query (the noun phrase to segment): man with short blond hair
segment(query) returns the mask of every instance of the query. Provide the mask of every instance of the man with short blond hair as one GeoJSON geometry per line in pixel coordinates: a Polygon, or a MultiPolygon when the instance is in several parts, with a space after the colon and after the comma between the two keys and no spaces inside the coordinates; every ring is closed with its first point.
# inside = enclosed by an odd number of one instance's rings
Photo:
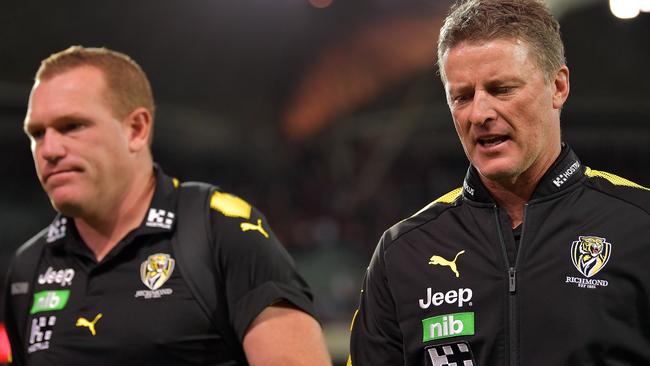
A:
{"type": "Polygon", "coordinates": [[[46,80],[81,66],[91,66],[101,70],[106,82],[106,96],[118,118],[122,118],[137,107],[145,107],[151,115],[155,116],[154,98],[150,84],[146,75],[139,65],[128,55],[105,48],[86,48],[79,46],[72,46],[67,49],[54,54],[43,60],[36,74],[36,81],[46,80]]]}
{"type": "Polygon", "coordinates": [[[38,178],[58,214],[53,223],[18,250],[8,274],[5,316],[16,365],[265,365],[330,365],[319,323],[315,320],[311,292],[262,214],[244,200],[212,187],[198,191],[165,174],[153,163],[150,147],[154,115],[153,95],[145,74],[131,58],[115,51],[75,46],[43,61],[31,93],[24,128],[29,138],[38,178]],[[204,283],[215,283],[206,292],[204,283]]]}
{"type": "Polygon", "coordinates": [[[353,320],[350,363],[354,365],[520,365],[528,366],[557,365],[650,365],[650,268],[650,190],[620,177],[585,167],[569,146],[561,141],[560,112],[569,94],[569,73],[557,23],[541,0],[468,0],[457,3],[442,26],[438,46],[438,63],[454,125],[470,164],[463,186],[439,198],[414,215],[387,230],[379,242],[364,279],[359,308],[353,320]]]}

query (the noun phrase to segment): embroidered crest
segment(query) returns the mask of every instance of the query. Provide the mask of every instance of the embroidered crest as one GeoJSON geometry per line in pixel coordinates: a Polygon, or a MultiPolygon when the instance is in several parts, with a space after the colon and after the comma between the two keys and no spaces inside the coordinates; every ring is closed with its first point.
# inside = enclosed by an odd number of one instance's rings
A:
{"type": "Polygon", "coordinates": [[[159,288],[170,278],[175,266],[175,260],[170,257],[170,255],[162,253],[158,253],[151,255],[141,264],[140,271],[142,281],[150,290],[156,290],[159,288]]]}
{"type": "Polygon", "coordinates": [[[605,267],[610,258],[611,252],[611,243],[608,243],[605,238],[594,236],[579,236],[578,240],[573,242],[571,248],[571,258],[575,267],[580,273],[589,278],[596,274],[605,267]]]}

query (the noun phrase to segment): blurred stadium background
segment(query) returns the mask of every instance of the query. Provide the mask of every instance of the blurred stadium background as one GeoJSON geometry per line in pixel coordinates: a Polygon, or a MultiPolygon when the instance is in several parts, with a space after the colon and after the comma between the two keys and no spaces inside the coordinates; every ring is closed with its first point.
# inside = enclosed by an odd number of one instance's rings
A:
{"type": "MultiPolygon", "coordinates": [[[[152,81],[158,107],[153,155],[166,172],[184,180],[204,180],[240,195],[263,210],[313,288],[335,363],[343,364],[347,355],[348,325],[356,305],[361,278],[378,238],[386,228],[461,184],[467,163],[454,131],[435,66],[437,32],[451,0],[364,0],[96,1],[64,0],[56,2],[3,2],[0,6],[0,150],[5,177],[0,182],[0,284],[14,249],[51,221],[53,212],[36,179],[27,140],[21,129],[32,78],[43,57],[74,44],[109,47],[129,54],[142,65],[152,81]]],[[[560,21],[571,75],[571,95],[562,116],[564,138],[589,166],[619,174],[646,186],[650,184],[650,13],[642,13],[629,20],[613,16],[614,0],[547,0],[560,21]]],[[[648,0],[622,0],[642,6],[648,0]]]]}

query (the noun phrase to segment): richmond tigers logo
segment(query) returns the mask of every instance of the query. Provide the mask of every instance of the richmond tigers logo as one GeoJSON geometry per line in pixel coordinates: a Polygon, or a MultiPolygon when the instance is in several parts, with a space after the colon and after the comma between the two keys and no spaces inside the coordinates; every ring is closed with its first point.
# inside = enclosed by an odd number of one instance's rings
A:
{"type": "Polygon", "coordinates": [[[146,261],[141,264],[140,272],[142,281],[150,290],[155,290],[161,287],[170,277],[174,269],[175,264],[175,260],[170,257],[170,255],[162,253],[156,253],[148,257],[146,261]]]}
{"type": "Polygon", "coordinates": [[[587,277],[592,277],[602,269],[607,263],[610,258],[611,252],[611,243],[608,243],[605,238],[594,236],[579,236],[578,240],[572,243],[571,252],[571,258],[574,265],[578,271],[587,277]]]}

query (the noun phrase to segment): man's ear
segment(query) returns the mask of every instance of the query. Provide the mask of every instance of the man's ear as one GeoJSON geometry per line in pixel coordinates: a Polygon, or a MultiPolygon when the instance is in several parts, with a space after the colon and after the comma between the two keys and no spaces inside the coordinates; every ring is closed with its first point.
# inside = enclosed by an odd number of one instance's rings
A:
{"type": "Polygon", "coordinates": [[[553,97],[553,107],[560,110],[568,97],[570,88],[569,75],[569,70],[567,66],[563,65],[557,72],[553,81],[554,90],[553,97]]]}
{"type": "Polygon", "coordinates": [[[153,119],[151,114],[145,107],[139,107],[135,109],[127,116],[123,122],[125,125],[128,141],[129,149],[133,152],[139,151],[149,146],[150,136],[152,132],[153,119]]]}

